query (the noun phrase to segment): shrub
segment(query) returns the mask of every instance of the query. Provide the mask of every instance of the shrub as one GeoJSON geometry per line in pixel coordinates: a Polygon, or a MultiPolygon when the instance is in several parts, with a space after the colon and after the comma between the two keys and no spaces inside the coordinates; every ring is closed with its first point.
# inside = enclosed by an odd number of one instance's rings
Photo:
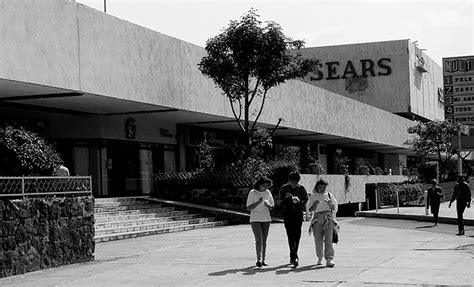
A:
{"type": "Polygon", "coordinates": [[[0,129],[0,154],[2,162],[0,166],[0,175],[25,176],[45,176],[52,175],[54,170],[57,166],[62,164],[62,160],[59,154],[51,145],[47,144],[43,138],[32,132],[22,129],[8,127],[4,129],[0,129]]]}
{"type": "Polygon", "coordinates": [[[423,185],[420,183],[412,183],[405,182],[401,183],[380,183],[376,184],[376,188],[379,192],[379,205],[389,205],[396,206],[397,202],[397,198],[396,195],[398,190],[399,202],[400,206],[417,206],[424,205],[423,201],[420,202],[420,198],[423,198],[424,192],[423,185]]]}

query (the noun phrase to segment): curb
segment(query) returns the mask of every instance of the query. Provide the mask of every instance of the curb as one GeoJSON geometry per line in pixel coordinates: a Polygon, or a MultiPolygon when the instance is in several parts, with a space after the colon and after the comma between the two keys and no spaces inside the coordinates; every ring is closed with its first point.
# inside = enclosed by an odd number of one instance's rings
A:
{"type": "MultiPolygon", "coordinates": [[[[392,219],[413,220],[427,222],[434,222],[434,218],[431,216],[411,214],[402,214],[382,213],[370,211],[359,211],[355,212],[355,217],[366,217],[377,218],[392,219]]],[[[438,220],[439,223],[453,224],[457,225],[457,218],[447,217],[439,217],[438,220]]],[[[464,225],[470,226],[474,226],[474,219],[464,219],[464,225]]]]}

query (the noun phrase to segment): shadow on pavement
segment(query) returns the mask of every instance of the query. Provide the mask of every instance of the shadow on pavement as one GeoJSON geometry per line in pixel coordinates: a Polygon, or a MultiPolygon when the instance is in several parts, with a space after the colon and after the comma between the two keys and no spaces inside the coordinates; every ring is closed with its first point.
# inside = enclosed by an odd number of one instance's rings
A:
{"type": "Polygon", "coordinates": [[[435,226],[433,225],[425,225],[427,226],[422,226],[414,227],[417,229],[432,228],[435,226]]]}
{"type": "MultiPolygon", "coordinates": [[[[280,266],[272,267],[264,267],[260,268],[253,265],[248,267],[242,268],[231,269],[215,272],[209,273],[208,276],[223,276],[229,274],[241,273],[244,275],[253,275],[259,273],[274,271],[284,268],[290,268],[291,264],[285,264],[280,266]]],[[[278,270],[277,273],[279,272],[278,270]]]]}
{"type": "Polygon", "coordinates": [[[278,275],[286,274],[291,273],[297,273],[301,272],[310,271],[321,269],[325,269],[327,267],[324,265],[318,265],[315,264],[311,265],[301,267],[293,268],[292,268],[284,270],[277,270],[276,273],[278,275]]]}

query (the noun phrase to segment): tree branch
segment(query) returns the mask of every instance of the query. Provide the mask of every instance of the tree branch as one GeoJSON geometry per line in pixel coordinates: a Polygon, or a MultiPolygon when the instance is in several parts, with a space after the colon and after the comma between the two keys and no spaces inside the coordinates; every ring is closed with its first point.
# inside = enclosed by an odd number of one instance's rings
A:
{"type": "Polygon", "coordinates": [[[278,127],[283,120],[283,118],[279,118],[278,122],[269,133],[266,137],[260,140],[259,140],[252,142],[251,146],[254,146],[260,143],[265,141],[269,138],[271,137],[278,127]]]}
{"type": "Polygon", "coordinates": [[[242,106],[240,100],[240,98],[238,99],[239,103],[239,116],[237,116],[233,103],[233,102],[229,96],[228,99],[230,103],[233,114],[240,128],[243,132],[245,132],[240,120],[242,110],[242,106]]]}
{"type": "Polygon", "coordinates": [[[253,131],[259,118],[260,117],[263,110],[266,97],[267,91],[269,90],[265,90],[262,98],[262,101],[260,109],[255,119],[254,120],[254,121],[250,130],[251,131],[253,131]]]}
{"type": "Polygon", "coordinates": [[[258,90],[258,86],[260,85],[260,78],[258,78],[256,83],[255,86],[254,90],[251,97],[249,101],[249,105],[251,104],[253,100],[256,95],[258,90]]]}

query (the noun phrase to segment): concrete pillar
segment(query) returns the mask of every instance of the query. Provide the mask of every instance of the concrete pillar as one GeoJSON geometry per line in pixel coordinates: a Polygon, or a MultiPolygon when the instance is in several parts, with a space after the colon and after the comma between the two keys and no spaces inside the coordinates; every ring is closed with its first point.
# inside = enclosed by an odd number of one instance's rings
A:
{"type": "Polygon", "coordinates": [[[149,149],[140,149],[139,152],[140,170],[141,192],[143,194],[149,194],[152,188],[153,163],[152,158],[152,151],[149,149]]]}

